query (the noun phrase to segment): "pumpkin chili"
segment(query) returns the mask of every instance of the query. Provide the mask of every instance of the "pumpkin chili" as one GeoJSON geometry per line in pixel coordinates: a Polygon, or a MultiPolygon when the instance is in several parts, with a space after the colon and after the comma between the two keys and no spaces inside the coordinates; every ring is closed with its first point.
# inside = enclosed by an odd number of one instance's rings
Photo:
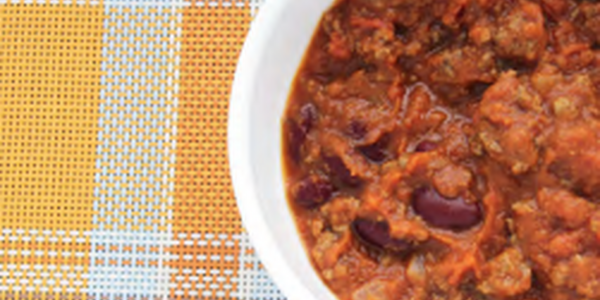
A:
{"type": "Polygon", "coordinates": [[[286,191],[302,237],[317,272],[334,293],[342,300],[407,300],[478,299],[555,300],[600,299],[600,92],[600,2],[565,0],[344,0],[336,2],[324,15],[296,79],[283,121],[286,191]]]}

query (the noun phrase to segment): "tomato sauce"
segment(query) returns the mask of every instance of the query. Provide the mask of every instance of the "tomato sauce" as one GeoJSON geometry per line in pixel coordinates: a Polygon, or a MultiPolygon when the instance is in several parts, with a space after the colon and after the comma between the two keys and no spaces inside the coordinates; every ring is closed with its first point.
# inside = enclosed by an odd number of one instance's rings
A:
{"type": "Polygon", "coordinates": [[[600,78],[600,3],[592,1],[556,0],[341,0],[325,13],[294,84],[283,121],[286,191],[309,256],[322,279],[341,300],[477,299],[554,300],[600,299],[600,113],[598,102],[600,78]]]}

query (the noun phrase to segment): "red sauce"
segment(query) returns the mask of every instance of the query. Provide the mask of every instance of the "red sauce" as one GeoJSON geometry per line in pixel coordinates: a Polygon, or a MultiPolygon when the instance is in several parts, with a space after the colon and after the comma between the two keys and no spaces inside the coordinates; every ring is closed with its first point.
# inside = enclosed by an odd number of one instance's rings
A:
{"type": "Polygon", "coordinates": [[[554,300],[600,299],[600,125],[598,101],[600,82],[600,4],[593,1],[555,0],[345,0],[337,2],[324,16],[300,70],[284,117],[286,188],[300,232],[316,269],[326,284],[341,300],[482,299],[554,300]]]}

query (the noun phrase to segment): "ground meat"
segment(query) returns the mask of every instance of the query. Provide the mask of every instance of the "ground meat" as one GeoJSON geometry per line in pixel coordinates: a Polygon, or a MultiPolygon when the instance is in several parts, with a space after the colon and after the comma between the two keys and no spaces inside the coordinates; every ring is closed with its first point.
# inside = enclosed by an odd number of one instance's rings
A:
{"type": "Polygon", "coordinates": [[[550,299],[579,299],[583,297],[594,298],[598,297],[597,277],[598,259],[597,255],[585,254],[595,245],[596,241],[591,225],[590,218],[598,210],[595,205],[564,190],[558,190],[542,189],[538,194],[537,200],[538,206],[532,203],[521,203],[514,205],[515,221],[518,236],[525,253],[534,265],[534,269],[540,278],[548,278],[547,294],[550,299]],[[563,222],[563,226],[556,226],[557,222],[563,222]]]}
{"type": "Polygon", "coordinates": [[[435,83],[438,92],[443,95],[445,99],[454,101],[462,99],[470,94],[470,88],[476,84],[492,83],[497,78],[497,72],[493,51],[486,51],[476,47],[464,47],[461,48],[445,50],[429,59],[428,64],[431,69],[429,76],[429,81],[435,83]]]}
{"type": "Polygon", "coordinates": [[[329,203],[325,205],[320,209],[322,213],[328,221],[329,226],[331,226],[334,230],[338,231],[342,231],[348,228],[349,224],[356,218],[358,209],[360,205],[359,200],[351,197],[339,197],[334,199],[329,203]]]}
{"type": "Polygon", "coordinates": [[[586,37],[572,22],[566,21],[561,21],[555,27],[551,29],[552,39],[552,45],[558,53],[558,55],[548,54],[546,59],[552,61],[562,69],[568,72],[579,70],[588,66],[595,60],[595,54],[591,49],[586,37]]]}
{"type": "Polygon", "coordinates": [[[390,296],[402,292],[397,281],[387,280],[376,280],[368,283],[364,285],[353,293],[352,300],[394,300],[394,296],[390,296]]]}
{"type": "Polygon", "coordinates": [[[531,286],[531,276],[532,272],[520,250],[514,248],[510,248],[484,265],[482,269],[482,279],[478,289],[485,294],[503,297],[508,297],[517,295],[525,292],[529,290],[531,286]]]}
{"type": "Polygon", "coordinates": [[[567,258],[572,256],[582,251],[582,246],[584,242],[586,232],[582,230],[578,230],[576,231],[572,231],[559,234],[552,238],[548,245],[547,244],[548,253],[554,257],[559,258],[567,258]]]}
{"type": "Polygon", "coordinates": [[[567,261],[562,262],[555,266],[552,271],[551,276],[552,283],[556,286],[560,287],[564,287],[575,291],[579,297],[584,297],[588,299],[595,299],[600,297],[600,258],[593,256],[585,256],[577,255],[567,261]]]}
{"type": "Polygon", "coordinates": [[[591,214],[592,209],[594,209],[594,206],[586,200],[576,196],[569,192],[564,190],[555,190],[544,188],[538,192],[537,199],[539,207],[553,217],[564,222],[565,226],[569,228],[578,228],[587,222],[591,214]]]}
{"type": "Polygon", "coordinates": [[[496,31],[494,35],[494,40],[498,54],[505,57],[513,59],[521,60],[525,62],[532,62],[539,58],[545,49],[548,39],[544,24],[544,17],[541,9],[539,5],[535,3],[527,1],[518,1],[519,4],[512,9],[508,14],[500,18],[496,31]]]}
{"type": "Polygon", "coordinates": [[[283,121],[284,158],[287,194],[302,237],[320,277],[341,300],[561,300],[600,299],[600,105],[600,5],[595,1],[561,0],[339,0],[325,14],[297,78],[283,121]]]}
{"type": "Polygon", "coordinates": [[[451,164],[437,171],[433,176],[432,180],[436,190],[446,198],[456,198],[469,189],[473,181],[472,174],[468,168],[452,164],[451,164]]]}
{"type": "Polygon", "coordinates": [[[530,170],[538,163],[539,150],[535,140],[542,130],[546,120],[542,113],[542,100],[538,93],[530,87],[528,83],[519,80],[513,71],[505,74],[492,86],[488,89],[484,95],[475,118],[475,123],[478,129],[478,137],[486,151],[491,157],[507,167],[514,174],[521,174],[530,170]]]}
{"type": "Polygon", "coordinates": [[[585,1],[578,7],[583,17],[584,21],[582,25],[584,29],[591,39],[596,43],[600,43],[600,4],[586,1],[585,1]]]}
{"type": "Polygon", "coordinates": [[[598,134],[600,133],[600,123],[594,121],[586,122],[575,122],[557,125],[557,127],[550,137],[546,157],[551,171],[559,177],[563,179],[563,183],[568,187],[575,189],[589,195],[593,195],[600,191],[600,174],[596,171],[600,166],[600,147],[598,134]]]}
{"type": "Polygon", "coordinates": [[[428,122],[433,104],[433,99],[428,89],[423,86],[415,86],[409,93],[407,97],[408,101],[404,114],[403,123],[407,129],[416,134],[424,133],[430,130],[430,129],[437,124],[428,122]]]}
{"type": "Polygon", "coordinates": [[[350,246],[349,232],[339,233],[338,234],[327,231],[324,231],[317,239],[314,248],[311,253],[316,264],[323,270],[327,270],[335,266],[338,260],[342,255],[350,246]]]}

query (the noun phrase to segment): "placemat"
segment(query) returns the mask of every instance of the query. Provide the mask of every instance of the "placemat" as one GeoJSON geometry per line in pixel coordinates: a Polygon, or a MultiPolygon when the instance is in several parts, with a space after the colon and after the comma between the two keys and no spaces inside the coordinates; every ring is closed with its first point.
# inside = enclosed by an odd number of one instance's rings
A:
{"type": "Polygon", "coordinates": [[[217,299],[266,300],[283,299],[256,257],[242,226],[235,202],[228,170],[226,139],[228,100],[236,62],[251,21],[262,0],[185,1],[181,0],[104,0],[0,0],[0,299],[217,299]]]}

